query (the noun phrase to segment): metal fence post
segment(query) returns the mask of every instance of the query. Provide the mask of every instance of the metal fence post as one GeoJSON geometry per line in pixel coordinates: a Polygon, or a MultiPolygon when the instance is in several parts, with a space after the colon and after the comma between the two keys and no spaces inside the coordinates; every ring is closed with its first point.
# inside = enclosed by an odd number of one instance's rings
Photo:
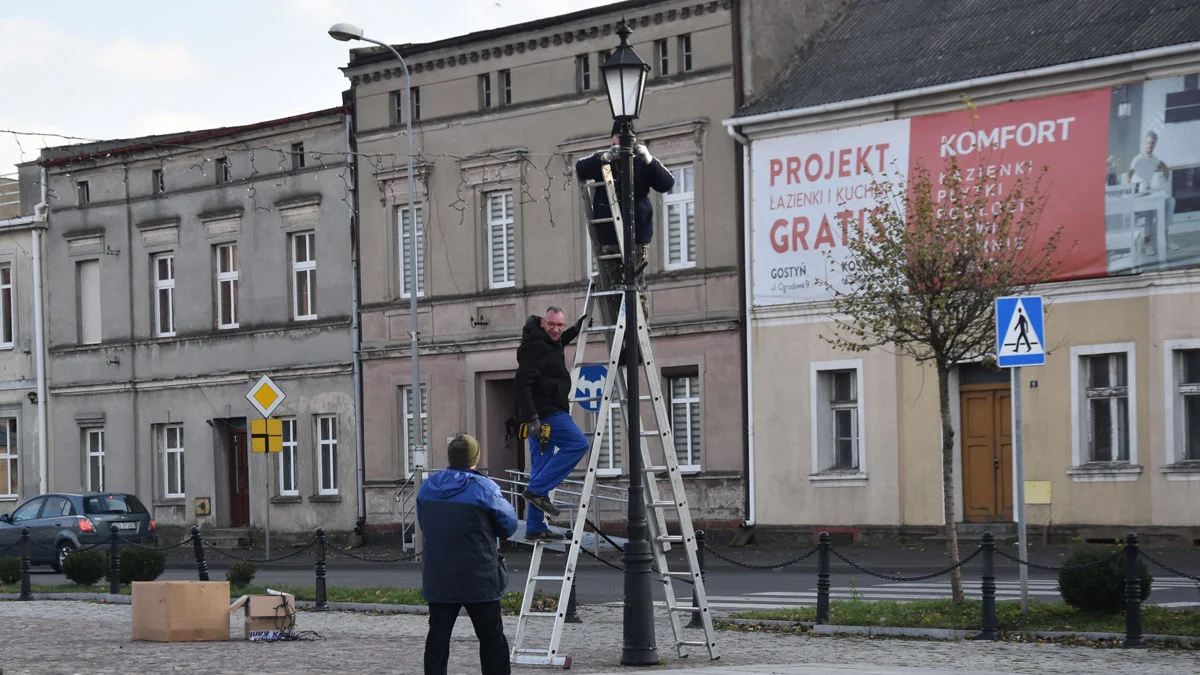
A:
{"type": "Polygon", "coordinates": [[[818,558],[817,605],[816,624],[827,624],[829,620],[830,565],[830,536],[828,532],[820,532],[818,539],[818,558]]]}
{"type": "Polygon", "coordinates": [[[569,596],[564,621],[567,623],[583,623],[577,612],[577,606],[575,582],[573,578],[571,587],[569,592],[569,596]]]}
{"type": "Polygon", "coordinates": [[[198,526],[193,525],[191,529],[191,536],[198,575],[200,581],[208,581],[210,580],[201,537],[198,526]]]}
{"type": "Polygon", "coordinates": [[[997,640],[996,591],[994,560],[994,536],[991,531],[983,533],[982,553],[982,629],[977,639],[997,640]]]}
{"type": "Polygon", "coordinates": [[[325,551],[326,541],[324,528],[318,528],[316,535],[317,540],[316,544],[315,565],[315,591],[316,599],[314,608],[318,610],[328,610],[326,590],[326,566],[325,551]]]}
{"type": "MultiPolygon", "coordinates": [[[[706,576],[705,559],[704,553],[706,536],[704,530],[696,530],[695,535],[697,561],[700,574],[700,581],[703,582],[706,576]]],[[[692,628],[698,628],[703,627],[701,615],[700,611],[694,611],[687,627],[692,628]]],[[[693,586],[692,606],[698,608],[699,604],[698,593],[693,586]]]]}
{"type": "Polygon", "coordinates": [[[109,593],[115,595],[120,594],[120,570],[119,551],[118,528],[115,524],[111,524],[109,528],[109,593]]]}
{"type": "Polygon", "coordinates": [[[1126,635],[1123,647],[1138,647],[1143,646],[1143,629],[1141,611],[1141,595],[1140,580],[1138,572],[1139,552],[1138,536],[1131,532],[1126,538],[1125,547],[1125,588],[1126,610],[1126,635]]]}
{"type": "Polygon", "coordinates": [[[26,601],[32,600],[30,573],[30,527],[23,527],[20,540],[21,546],[21,587],[19,600],[26,601]]]}

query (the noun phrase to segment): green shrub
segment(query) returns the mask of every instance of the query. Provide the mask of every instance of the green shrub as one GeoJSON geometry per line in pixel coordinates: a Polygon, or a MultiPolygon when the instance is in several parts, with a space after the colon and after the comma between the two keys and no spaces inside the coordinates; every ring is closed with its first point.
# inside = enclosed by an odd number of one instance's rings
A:
{"type": "Polygon", "coordinates": [[[91,586],[107,575],[108,565],[108,556],[106,552],[96,549],[80,551],[75,551],[66,556],[62,565],[64,575],[74,583],[85,586],[91,586]]]}
{"type": "Polygon", "coordinates": [[[258,569],[257,565],[251,562],[245,561],[236,561],[230,564],[230,568],[226,574],[226,578],[234,589],[249,585],[252,581],[258,569]]]}
{"type": "Polygon", "coordinates": [[[0,583],[7,584],[15,584],[19,582],[21,578],[21,561],[19,557],[6,557],[0,559],[0,583]]]}
{"type": "MultiPolygon", "coordinates": [[[[1122,613],[1125,609],[1125,561],[1123,555],[1115,555],[1120,549],[1110,548],[1084,548],[1073,554],[1059,573],[1059,590],[1065,603],[1082,610],[1110,614],[1122,613]],[[1069,568],[1096,562],[1089,566],[1076,569],[1069,568]]],[[[1141,595],[1143,601],[1150,595],[1152,577],[1140,559],[1138,565],[1141,595]]]]}
{"type": "Polygon", "coordinates": [[[120,573],[120,583],[127,585],[134,581],[152,581],[158,578],[165,570],[166,555],[161,552],[129,546],[122,550],[119,557],[120,573]]]}

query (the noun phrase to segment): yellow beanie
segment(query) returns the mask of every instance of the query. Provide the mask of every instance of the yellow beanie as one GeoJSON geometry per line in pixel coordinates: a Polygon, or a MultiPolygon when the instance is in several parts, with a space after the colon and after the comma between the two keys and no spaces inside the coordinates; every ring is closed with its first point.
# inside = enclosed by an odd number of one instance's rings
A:
{"type": "Polygon", "coordinates": [[[448,465],[452,468],[470,468],[477,465],[480,459],[480,447],[478,442],[473,436],[460,433],[451,440],[447,448],[448,465]]]}

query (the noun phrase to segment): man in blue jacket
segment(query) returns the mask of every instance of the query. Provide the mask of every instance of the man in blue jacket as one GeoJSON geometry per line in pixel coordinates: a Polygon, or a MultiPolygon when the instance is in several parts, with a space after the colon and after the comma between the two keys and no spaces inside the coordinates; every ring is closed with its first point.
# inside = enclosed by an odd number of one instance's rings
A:
{"type": "Polygon", "coordinates": [[[433,474],[423,483],[417,497],[417,515],[424,539],[422,558],[422,591],[429,608],[429,627],[424,656],[424,672],[428,675],[446,675],[452,629],[461,608],[465,606],[480,644],[481,674],[486,675],[508,675],[510,671],[509,649],[502,622],[500,600],[507,586],[507,569],[498,549],[497,538],[508,539],[517,529],[517,516],[495,483],[475,470],[480,458],[479,442],[471,435],[457,434],[447,446],[448,468],[433,474]]]}

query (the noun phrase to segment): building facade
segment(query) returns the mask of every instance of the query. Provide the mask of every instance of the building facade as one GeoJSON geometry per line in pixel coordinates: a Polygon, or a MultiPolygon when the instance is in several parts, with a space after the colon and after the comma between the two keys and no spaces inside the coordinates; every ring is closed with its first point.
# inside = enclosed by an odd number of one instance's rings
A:
{"type": "MultiPolygon", "coordinates": [[[[742,302],[735,145],[718,123],[737,108],[746,73],[738,47],[742,18],[767,25],[773,11],[786,26],[809,19],[791,11],[814,3],[761,3],[753,16],[737,2],[634,1],[429,43],[397,46],[411,70],[416,206],[408,204],[403,71],[389,51],[355,48],[345,72],[354,88],[362,246],[363,355],[368,523],[384,530],[400,518],[393,497],[412,475],[414,445],[408,297],[407,234],[415,211],[419,238],[418,303],[422,400],[432,469],[444,466],[444,439],[462,430],[478,435],[483,444],[482,468],[495,478],[518,478],[528,467],[527,449],[505,433],[505,422],[517,414],[513,392],[518,340],[525,319],[553,305],[564,307],[570,321],[581,313],[593,263],[580,208],[580,188],[574,176],[575,161],[610,145],[611,116],[599,66],[619,41],[613,31],[622,17],[635,29],[630,42],[651,68],[637,135],[675,176],[675,189],[655,200],[655,236],[646,273],[654,354],[675,429],[678,459],[685,470],[694,519],[711,525],[736,525],[745,515],[740,307],[742,302]]],[[[626,480],[623,429],[608,432],[600,464],[604,481],[619,484],[626,480]]],[[[792,53],[794,34],[759,44],[761,54],[775,57],[792,53]]],[[[581,428],[591,430],[593,421],[581,412],[581,428]]]]}
{"type": "Polygon", "coordinates": [[[837,283],[836,266],[845,254],[841,214],[873,208],[871,181],[886,169],[910,175],[919,162],[937,172],[952,157],[1009,185],[1025,169],[1046,167],[1048,200],[1038,237],[1062,228],[1059,277],[1038,289],[1047,301],[1044,367],[1025,368],[1022,397],[1024,476],[1014,475],[1011,374],[988,365],[989,355],[959,365],[951,376],[956,521],[1001,528],[1013,522],[1017,480],[1026,481],[1026,522],[1034,535],[1111,539],[1131,530],[1190,545],[1200,536],[1200,402],[1197,392],[1200,328],[1192,311],[1200,301],[1200,42],[1200,10],[1169,2],[1095,2],[1083,13],[1060,3],[978,3],[934,24],[921,20],[942,3],[858,2],[817,37],[786,76],[724,123],[745,138],[748,266],[752,287],[750,394],[757,521],[766,529],[811,532],[834,526],[858,536],[929,536],[944,527],[937,376],[933,370],[882,349],[853,354],[837,351],[824,339],[834,331],[828,294],[815,280],[837,283]],[[969,34],[981,23],[1008,27],[1005,39],[987,43],[933,38],[969,34]],[[936,45],[914,56],[911,44],[936,45]]]}
{"type": "Polygon", "coordinates": [[[349,532],[355,525],[357,506],[351,328],[350,178],[346,159],[348,116],[339,108],[254,125],[44,150],[39,163],[49,174],[47,257],[51,464],[50,489],[131,491],[151,506],[160,529],[198,525],[243,533],[264,528],[269,517],[272,531],[309,533],[318,527],[349,532]],[[261,375],[269,375],[286,397],[273,414],[284,421],[281,454],[251,454],[248,424],[260,416],[245,396],[261,375]]]}

